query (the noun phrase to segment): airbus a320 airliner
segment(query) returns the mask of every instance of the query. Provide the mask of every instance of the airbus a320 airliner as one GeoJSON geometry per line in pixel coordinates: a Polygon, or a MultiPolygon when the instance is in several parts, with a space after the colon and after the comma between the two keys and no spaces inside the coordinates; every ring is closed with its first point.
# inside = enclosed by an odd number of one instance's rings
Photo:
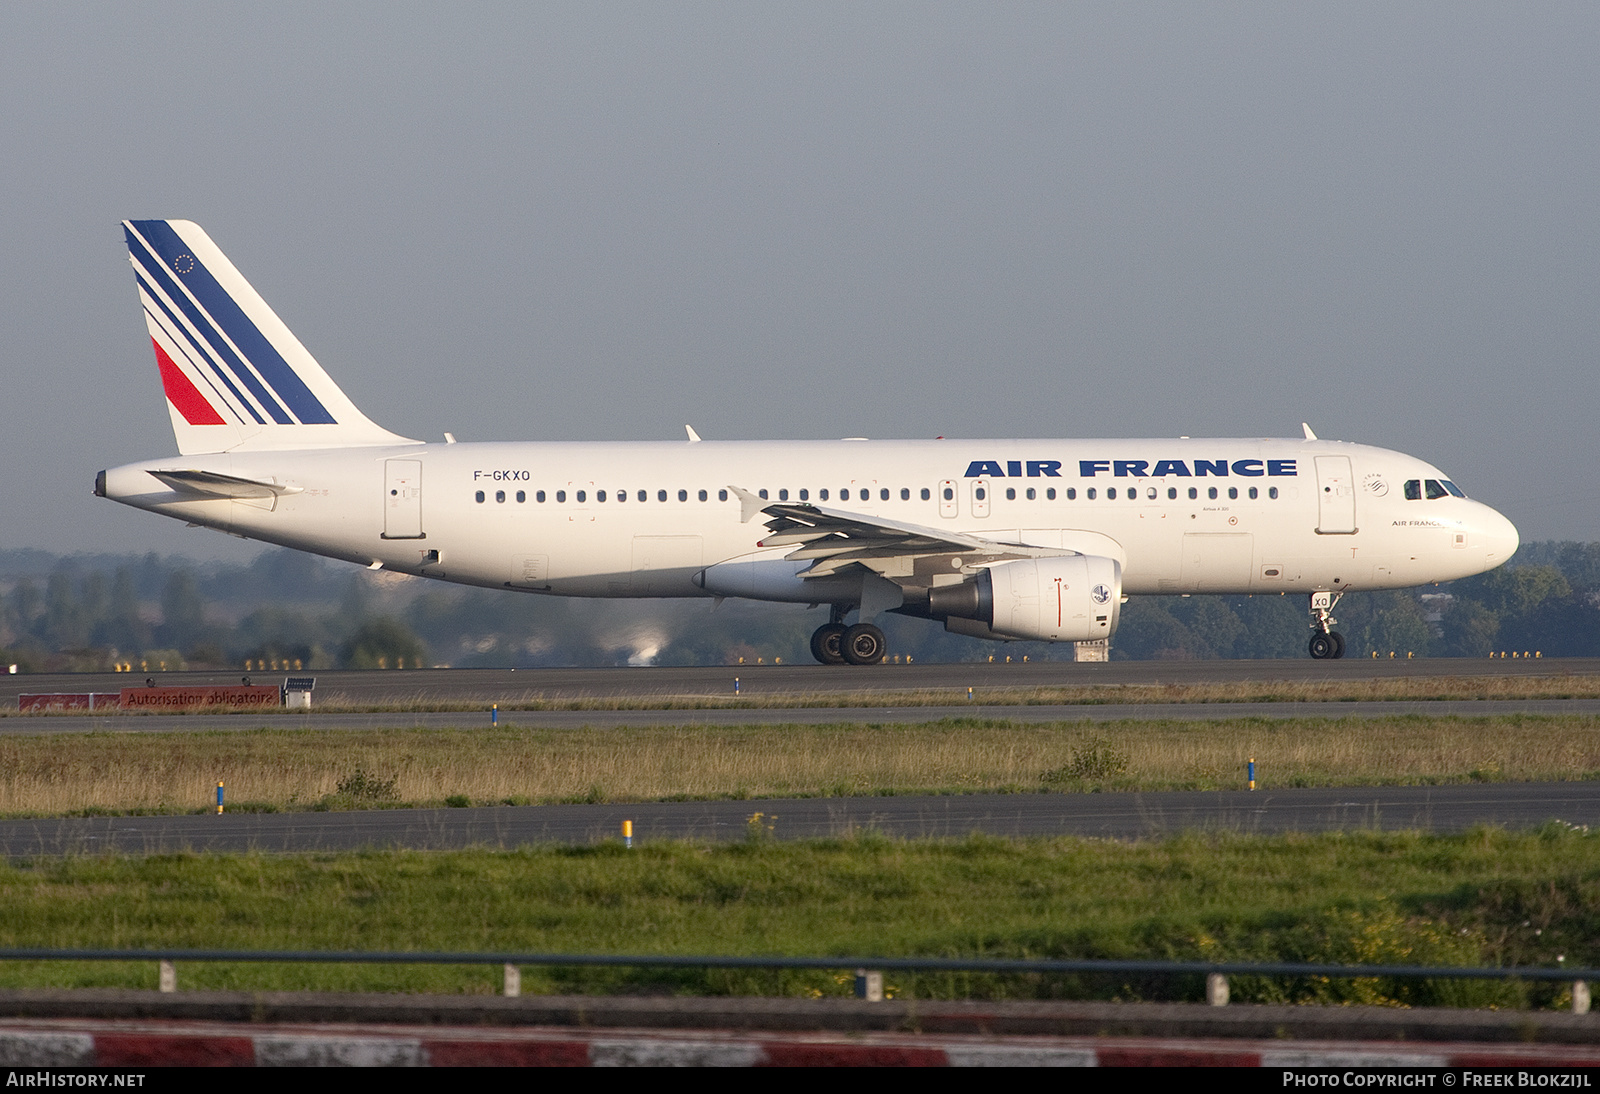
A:
{"type": "Polygon", "coordinates": [[[1303,439],[1176,439],[703,442],[692,432],[680,443],[453,443],[424,443],[387,432],[361,413],[197,224],[184,221],[124,221],[127,243],[180,454],[100,472],[95,494],[187,522],[358,564],[471,585],[580,597],[734,597],[832,606],[810,643],[819,662],[862,665],[884,660],[885,635],[873,622],[885,611],[938,620],[951,632],[995,640],[1089,641],[1112,638],[1127,595],[1298,593],[1309,596],[1312,658],[1337,658],[1345,651],[1331,611],[1346,591],[1405,588],[1478,574],[1504,563],[1518,547],[1518,532],[1502,514],[1464,495],[1444,472],[1412,456],[1358,444],[1318,440],[1306,426],[1303,439]]]}

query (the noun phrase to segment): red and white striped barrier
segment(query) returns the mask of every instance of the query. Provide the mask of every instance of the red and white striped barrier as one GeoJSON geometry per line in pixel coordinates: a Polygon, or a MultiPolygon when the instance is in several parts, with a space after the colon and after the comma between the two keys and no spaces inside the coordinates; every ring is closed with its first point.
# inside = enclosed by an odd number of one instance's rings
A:
{"type": "Polygon", "coordinates": [[[219,1023],[12,1020],[0,1021],[0,1067],[321,1066],[1043,1066],[1343,1068],[1571,1068],[1600,1066],[1600,1045],[1238,1041],[1122,1038],[966,1037],[934,1035],[738,1034],[610,1030],[587,1033],[551,1028],[451,1029],[407,1027],[279,1026],[259,1028],[219,1023]]]}

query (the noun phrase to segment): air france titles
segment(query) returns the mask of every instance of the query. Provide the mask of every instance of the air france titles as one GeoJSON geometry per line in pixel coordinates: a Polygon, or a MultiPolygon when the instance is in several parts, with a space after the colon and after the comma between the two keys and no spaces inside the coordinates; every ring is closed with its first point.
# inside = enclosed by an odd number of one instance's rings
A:
{"type": "MultiPolygon", "coordinates": [[[[1094,478],[1103,472],[1115,478],[1176,477],[1226,477],[1297,476],[1296,459],[1182,460],[1162,459],[1158,460],[1079,460],[1078,465],[1080,478],[1094,478]]],[[[1061,477],[1061,460],[1013,460],[1009,461],[973,460],[968,466],[964,477],[1015,478],[1061,477]]]]}

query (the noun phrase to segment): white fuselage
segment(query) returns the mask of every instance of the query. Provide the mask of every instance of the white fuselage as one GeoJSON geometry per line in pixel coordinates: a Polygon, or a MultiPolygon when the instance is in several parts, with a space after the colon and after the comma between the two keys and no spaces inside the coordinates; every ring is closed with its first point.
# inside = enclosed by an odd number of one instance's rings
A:
{"type": "MultiPolygon", "coordinates": [[[[591,597],[685,597],[713,595],[695,580],[708,566],[749,555],[782,560],[785,548],[762,550],[763,520],[746,520],[731,486],[794,503],[803,500],[869,517],[1117,559],[1128,594],[1275,593],[1401,588],[1469,576],[1502,564],[1518,546],[1517,531],[1501,513],[1461,496],[1406,498],[1404,483],[1448,479],[1436,468],[1401,453],[1356,444],[1318,440],[1120,439],[638,443],[460,443],[188,455],[108,470],[104,494],[123,503],[252,538],[367,565],[479,586],[591,597]],[[149,471],[205,471],[283,486],[278,496],[218,499],[170,488],[149,471]]],[[[803,590],[761,594],[768,599],[829,600],[803,590]]]]}

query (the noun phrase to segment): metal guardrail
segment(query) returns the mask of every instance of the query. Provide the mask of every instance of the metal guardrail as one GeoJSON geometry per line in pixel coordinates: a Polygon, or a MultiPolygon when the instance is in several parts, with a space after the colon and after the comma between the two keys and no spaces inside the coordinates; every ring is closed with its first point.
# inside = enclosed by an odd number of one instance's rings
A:
{"type": "Polygon", "coordinates": [[[832,957],[559,954],[506,951],[479,952],[161,949],[71,949],[0,948],[0,961],[119,961],[482,965],[525,966],[774,969],[864,969],[917,972],[1129,974],[1357,978],[1397,977],[1431,979],[1466,979],[1571,982],[1600,980],[1600,969],[1551,967],[1496,967],[1161,961],[1144,960],[947,958],[838,956],[832,957]]]}

